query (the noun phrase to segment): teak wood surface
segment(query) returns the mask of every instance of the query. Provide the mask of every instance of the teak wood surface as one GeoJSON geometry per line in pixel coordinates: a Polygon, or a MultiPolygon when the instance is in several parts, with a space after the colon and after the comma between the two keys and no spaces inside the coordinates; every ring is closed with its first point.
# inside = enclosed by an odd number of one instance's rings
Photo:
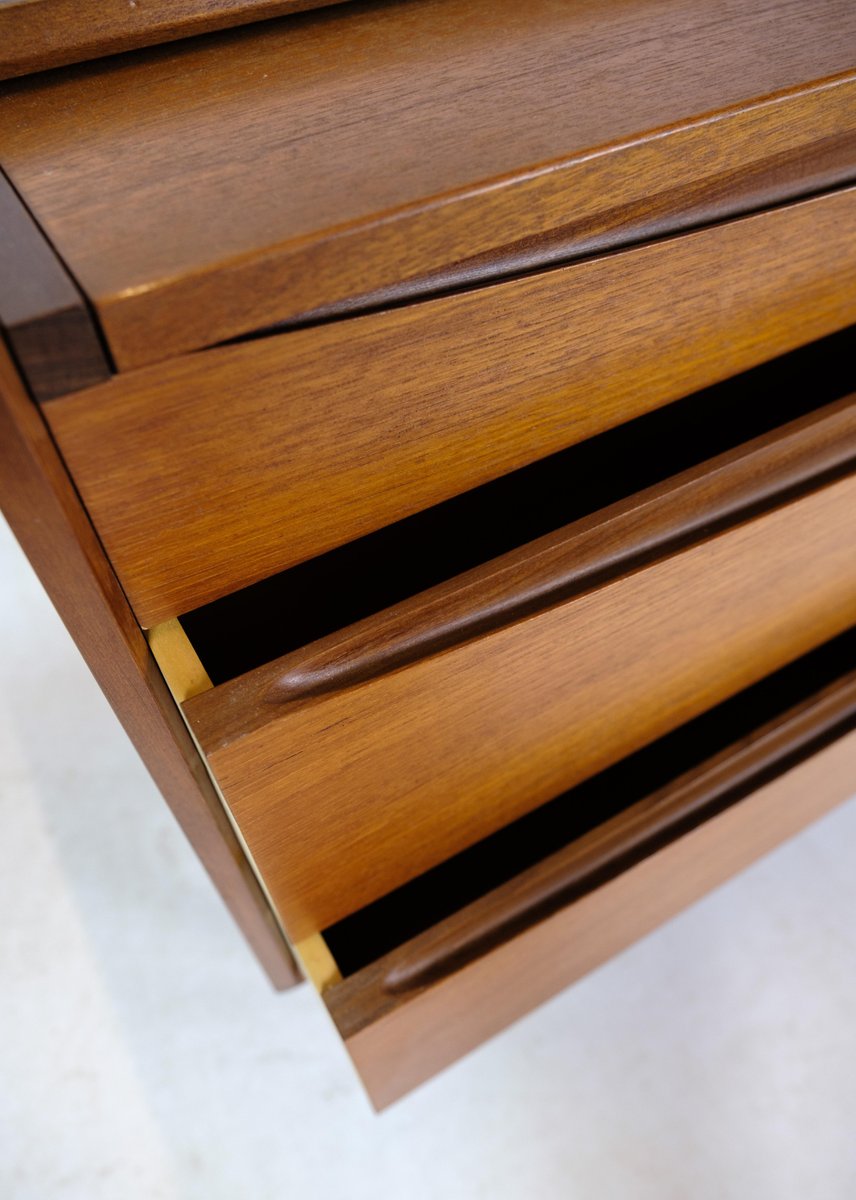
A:
{"type": "Polygon", "coordinates": [[[37,407],[25,393],[4,346],[0,340],[0,503],[4,514],[76,644],[232,914],[276,986],[287,987],[299,980],[291,955],[245,857],[188,732],[76,494],[37,407]]]}
{"type": "Polygon", "coordinates": [[[340,1010],[349,1032],[355,1032],[397,1005],[404,996],[412,996],[548,916],[714,814],[739,795],[747,794],[771,777],[856,727],[856,675],[855,671],[708,760],[608,820],[401,945],[351,978],[351,1001],[340,1010]]]}
{"type": "Polygon", "coordinates": [[[254,702],[246,707],[248,733],[240,737],[242,679],[219,686],[183,706],[292,939],[297,941],[335,922],[844,630],[856,620],[856,479],[853,475],[578,597],[464,645],[349,689],[294,706],[269,703],[267,722],[258,726],[254,702]]]}
{"type": "Polygon", "coordinates": [[[0,102],[0,160],[98,312],[115,361],[123,371],[331,306],[393,292],[405,294],[657,235],[807,193],[853,177],[856,124],[856,7],[848,0],[723,0],[714,11],[706,0],[628,0],[619,4],[546,0],[417,0],[347,5],[7,84],[0,102]]]}
{"type": "Polygon", "coordinates": [[[268,18],[321,7],[345,0],[0,0],[0,80],[16,76],[268,18]]]}
{"type": "Polygon", "coordinates": [[[856,468],[856,395],[849,396],[602,510],[306,646],[251,674],[252,683],[241,687],[243,732],[247,732],[247,704],[252,690],[260,723],[268,718],[271,703],[292,703],[353,685],[463,643],[605,583],[740,519],[782,502],[783,497],[822,478],[856,468]]]}
{"type": "Polygon", "coordinates": [[[599,887],[422,990],[385,1008],[372,1020],[361,1024],[360,1007],[380,969],[394,970],[397,953],[324,992],[324,997],[375,1107],[381,1109],[645,935],[852,795],[856,765],[856,734],[852,731],[599,887]]]}
{"type": "Polygon", "coordinates": [[[849,189],[647,245],[462,294],[213,350],[131,373],[44,406],[45,413],[134,610],[144,626],[152,626],[635,416],[856,322],[856,189],[849,189]]]}

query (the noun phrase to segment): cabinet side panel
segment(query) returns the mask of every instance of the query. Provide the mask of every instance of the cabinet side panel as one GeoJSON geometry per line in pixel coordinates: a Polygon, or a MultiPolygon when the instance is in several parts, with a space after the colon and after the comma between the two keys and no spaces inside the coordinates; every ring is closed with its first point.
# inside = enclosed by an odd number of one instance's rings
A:
{"type": "Polygon", "coordinates": [[[227,819],[202,762],[99,543],[36,406],[26,393],[4,345],[0,342],[0,506],[74,641],[238,924],[276,987],[284,988],[300,981],[291,954],[227,819]]]}

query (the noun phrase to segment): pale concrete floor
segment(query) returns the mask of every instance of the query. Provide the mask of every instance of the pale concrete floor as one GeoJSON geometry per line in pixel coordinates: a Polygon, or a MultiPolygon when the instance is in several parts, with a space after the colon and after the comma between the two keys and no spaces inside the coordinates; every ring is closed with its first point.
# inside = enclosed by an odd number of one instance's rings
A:
{"type": "Polygon", "coordinates": [[[4,526],[0,530],[0,979],[0,1197],[4,1200],[283,1200],[289,1196],[463,1200],[854,1200],[856,1196],[856,804],[846,806],[379,1118],[372,1115],[325,1015],[307,987],[278,996],[270,991],[4,526]]]}

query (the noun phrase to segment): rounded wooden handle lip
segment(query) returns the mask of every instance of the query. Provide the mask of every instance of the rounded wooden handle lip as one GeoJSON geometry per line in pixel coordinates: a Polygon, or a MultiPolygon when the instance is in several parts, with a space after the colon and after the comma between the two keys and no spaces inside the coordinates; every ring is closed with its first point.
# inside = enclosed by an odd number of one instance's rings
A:
{"type": "Polygon", "coordinates": [[[310,645],[282,659],[278,676],[265,692],[265,703],[278,705],[298,703],[350,688],[501,629],[594,589],[822,485],[856,468],[856,396],[850,396],[555,532],[310,645]]]}
{"type": "Polygon", "coordinates": [[[382,989],[389,994],[411,993],[438,982],[546,918],[689,829],[711,817],[747,793],[856,727],[856,671],[851,673],[750,735],[740,746],[720,754],[594,831],[595,841],[589,836],[556,852],[545,862],[527,870],[503,903],[473,914],[467,926],[435,929],[402,950],[382,978],[382,989]]]}

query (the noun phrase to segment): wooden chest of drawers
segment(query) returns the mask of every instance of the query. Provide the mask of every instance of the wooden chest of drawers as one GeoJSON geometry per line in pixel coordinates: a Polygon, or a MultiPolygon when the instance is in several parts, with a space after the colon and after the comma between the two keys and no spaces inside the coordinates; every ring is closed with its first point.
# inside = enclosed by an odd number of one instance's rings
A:
{"type": "MultiPolygon", "coordinates": [[[[297,981],[292,949],[320,991],[376,1105],[382,1107],[643,934],[849,794],[856,781],[856,13],[845,3],[728,4],[715,18],[698,0],[607,5],[424,0],[410,4],[348,4],[194,39],[196,31],[312,5],[235,5],[170,24],[154,5],[146,30],[91,24],[39,44],[32,26],[16,25],[0,101],[0,324],[2,331],[0,482],[4,511],[100,683],[275,984],[297,981]],[[54,64],[180,36],[187,41],[58,69],[54,64]]],[[[32,21],[49,0],[27,0],[18,18],[32,21]]]]}

